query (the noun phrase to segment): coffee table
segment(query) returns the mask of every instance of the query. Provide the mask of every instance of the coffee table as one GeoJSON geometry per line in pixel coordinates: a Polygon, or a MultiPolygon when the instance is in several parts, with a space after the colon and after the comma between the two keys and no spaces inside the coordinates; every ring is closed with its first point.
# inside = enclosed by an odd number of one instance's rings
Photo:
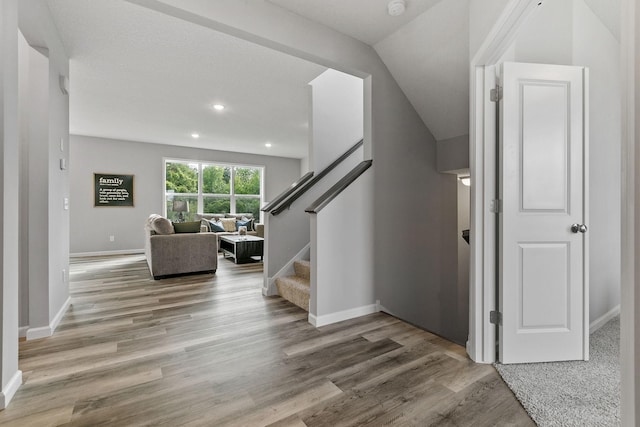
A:
{"type": "Polygon", "coordinates": [[[229,257],[233,258],[236,264],[245,261],[249,261],[253,257],[259,256],[261,261],[263,260],[264,239],[260,237],[248,235],[247,236],[231,235],[225,235],[220,237],[220,248],[223,253],[223,257],[229,257]]]}

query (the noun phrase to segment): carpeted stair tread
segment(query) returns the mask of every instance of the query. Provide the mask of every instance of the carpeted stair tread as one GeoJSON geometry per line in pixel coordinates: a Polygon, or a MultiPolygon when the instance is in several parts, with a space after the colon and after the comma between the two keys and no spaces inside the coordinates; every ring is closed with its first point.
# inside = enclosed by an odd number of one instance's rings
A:
{"type": "Polygon", "coordinates": [[[303,260],[299,260],[294,262],[294,269],[297,276],[310,280],[310,261],[303,260]]]}
{"type": "Polygon", "coordinates": [[[309,310],[310,284],[310,280],[297,276],[287,276],[276,279],[276,287],[280,296],[307,311],[309,310]]]}

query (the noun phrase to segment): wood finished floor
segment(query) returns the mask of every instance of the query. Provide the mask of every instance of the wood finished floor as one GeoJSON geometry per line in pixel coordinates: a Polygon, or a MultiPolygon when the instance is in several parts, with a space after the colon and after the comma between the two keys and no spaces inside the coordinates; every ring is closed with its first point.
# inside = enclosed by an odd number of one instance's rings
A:
{"type": "Polygon", "coordinates": [[[262,264],[236,265],[220,258],[216,275],[196,275],[152,281],[142,255],[73,259],[71,270],[71,306],[53,337],[20,343],[20,368],[23,372],[23,384],[8,409],[0,412],[0,426],[282,426],[535,426],[491,365],[476,365],[466,358],[464,348],[381,313],[317,329],[307,323],[307,313],[278,297],[262,297],[262,264]]]}

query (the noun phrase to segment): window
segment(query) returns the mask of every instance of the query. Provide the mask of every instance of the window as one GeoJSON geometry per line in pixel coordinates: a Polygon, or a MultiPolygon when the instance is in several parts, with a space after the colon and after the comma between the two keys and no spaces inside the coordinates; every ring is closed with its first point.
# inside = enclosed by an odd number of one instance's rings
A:
{"type": "MultiPolygon", "coordinates": [[[[188,212],[182,212],[182,217],[187,221],[193,221],[196,213],[252,213],[255,219],[260,219],[260,207],[262,203],[262,191],[263,167],[256,167],[175,160],[165,160],[165,195],[166,217],[172,220],[180,219],[180,212],[174,210],[174,201],[188,201],[188,212]]],[[[176,207],[184,204],[176,203],[176,207]]]]}

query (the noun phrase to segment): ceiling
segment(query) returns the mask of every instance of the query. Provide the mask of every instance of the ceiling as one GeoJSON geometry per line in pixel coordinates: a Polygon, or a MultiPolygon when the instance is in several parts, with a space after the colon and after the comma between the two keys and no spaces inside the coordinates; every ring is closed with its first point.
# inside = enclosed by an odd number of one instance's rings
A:
{"type": "Polygon", "coordinates": [[[357,39],[373,46],[423,121],[438,141],[468,134],[469,122],[468,114],[469,90],[468,64],[469,60],[469,0],[406,0],[406,12],[398,17],[391,17],[387,11],[388,0],[334,0],[312,1],[286,0],[266,0],[271,3],[357,39]]]}
{"type": "MultiPolygon", "coordinates": [[[[324,71],[324,67],[165,15],[125,1],[47,0],[71,61],[70,97],[71,132],[75,134],[300,158],[308,155],[308,83],[324,71]],[[221,114],[212,110],[213,102],[228,106],[221,114]],[[194,131],[202,135],[196,140],[190,136],[194,131]]],[[[274,7],[280,7],[372,45],[437,141],[468,135],[470,0],[406,0],[407,8],[403,15],[394,18],[387,13],[388,0],[264,0],[274,7]]],[[[619,37],[619,0],[612,0],[611,7],[604,7],[599,0],[585,0],[613,34],[619,37]]]]}
{"type": "Polygon", "coordinates": [[[469,126],[469,5],[468,0],[446,0],[439,3],[397,31],[378,43],[374,47],[423,121],[432,133],[436,140],[443,140],[468,134],[469,126]]]}
{"type": "Polygon", "coordinates": [[[311,1],[289,0],[266,0],[271,3],[314,21],[373,46],[423,13],[442,0],[406,0],[406,10],[401,16],[390,16],[387,11],[387,6],[390,0],[321,0],[311,1]]]}
{"type": "Polygon", "coordinates": [[[324,67],[272,50],[123,1],[48,0],[48,4],[70,60],[70,132],[74,134],[298,158],[308,156],[308,83],[324,71],[324,67]],[[227,107],[221,113],[211,109],[215,102],[227,107]],[[191,133],[199,133],[199,139],[192,138],[191,133]],[[272,144],[271,148],[264,147],[268,141],[272,144]]]}

